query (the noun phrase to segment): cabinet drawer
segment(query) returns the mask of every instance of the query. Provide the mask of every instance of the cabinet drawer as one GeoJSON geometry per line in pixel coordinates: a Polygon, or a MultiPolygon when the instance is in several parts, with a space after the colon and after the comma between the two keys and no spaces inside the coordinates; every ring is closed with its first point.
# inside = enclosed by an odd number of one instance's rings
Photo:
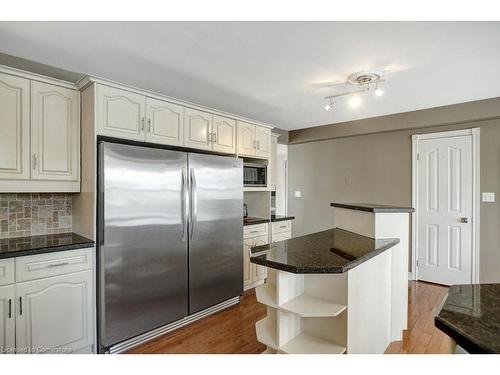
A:
{"type": "Polygon", "coordinates": [[[265,223],[261,224],[257,224],[246,226],[244,226],[244,238],[248,238],[258,236],[267,235],[268,233],[268,223],[265,223]]]}
{"type": "Polygon", "coordinates": [[[10,259],[0,260],[0,286],[11,284],[15,282],[14,271],[14,258],[10,259]]]}
{"type": "Polygon", "coordinates": [[[286,232],[291,231],[291,220],[287,220],[289,221],[285,221],[273,222],[272,225],[272,233],[286,232]]]}
{"type": "Polygon", "coordinates": [[[44,278],[54,276],[91,269],[93,262],[92,260],[93,248],[75,250],[28,256],[16,258],[16,279],[18,282],[44,278]]]}
{"type": "Polygon", "coordinates": [[[272,236],[272,240],[273,244],[275,242],[283,241],[291,238],[291,232],[281,232],[279,233],[273,233],[272,236]]]}

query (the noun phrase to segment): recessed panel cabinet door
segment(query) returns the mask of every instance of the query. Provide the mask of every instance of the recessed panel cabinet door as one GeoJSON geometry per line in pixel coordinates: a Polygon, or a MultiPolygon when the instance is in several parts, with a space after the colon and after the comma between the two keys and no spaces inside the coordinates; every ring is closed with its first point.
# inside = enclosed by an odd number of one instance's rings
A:
{"type": "Polygon", "coordinates": [[[0,354],[5,353],[15,354],[15,317],[16,313],[15,306],[15,285],[10,285],[8,286],[0,287],[0,354]]]}
{"type": "Polygon", "coordinates": [[[238,121],[238,155],[255,156],[255,125],[249,124],[244,122],[238,121]]]}
{"type": "Polygon", "coordinates": [[[175,145],[180,146],[183,142],[183,135],[184,107],[171,103],[151,98],[146,98],[146,110],[147,124],[146,141],[149,142],[170,145],[175,145]]]}
{"type": "Polygon", "coordinates": [[[212,114],[196,110],[189,108],[185,108],[184,113],[184,146],[192,148],[207,150],[211,150],[211,143],[209,138],[209,134],[212,130],[212,114]]]}
{"type": "Polygon", "coordinates": [[[32,179],[47,180],[79,181],[80,130],[79,119],[79,95],[78,91],[38,82],[32,80],[31,93],[32,122],[31,129],[31,142],[33,158],[32,163],[32,179]]]}
{"type": "Polygon", "coordinates": [[[21,353],[42,352],[71,353],[80,352],[91,352],[93,340],[93,326],[92,307],[93,303],[92,278],[92,270],[20,283],[16,284],[16,294],[18,301],[16,324],[16,343],[17,351],[21,353]]]}
{"type": "Polygon", "coordinates": [[[271,129],[259,126],[256,126],[255,135],[256,144],[256,148],[255,155],[265,158],[269,158],[271,154],[271,129]]]}
{"type": "Polygon", "coordinates": [[[29,94],[30,88],[29,80],[4,74],[0,74],[0,179],[30,179],[30,152],[29,148],[30,142],[29,136],[30,122],[29,94]]]}
{"type": "Polygon", "coordinates": [[[140,141],[144,141],[145,117],[145,96],[126,91],[102,85],[97,85],[96,113],[97,121],[97,133],[100,135],[140,141]]]}
{"type": "Polygon", "coordinates": [[[253,245],[253,239],[244,239],[243,244],[243,278],[244,288],[252,284],[253,280],[252,269],[252,264],[250,261],[250,250],[253,245]]]}
{"type": "Polygon", "coordinates": [[[216,115],[213,115],[213,131],[214,135],[213,144],[213,151],[235,154],[236,152],[236,120],[216,115]]]}
{"type": "MultiPolygon", "coordinates": [[[[267,268],[263,266],[262,266],[252,263],[253,282],[256,282],[265,279],[267,276],[267,268]]],[[[268,244],[268,236],[259,236],[261,237],[256,237],[252,239],[253,241],[252,247],[264,245],[268,244]]]]}

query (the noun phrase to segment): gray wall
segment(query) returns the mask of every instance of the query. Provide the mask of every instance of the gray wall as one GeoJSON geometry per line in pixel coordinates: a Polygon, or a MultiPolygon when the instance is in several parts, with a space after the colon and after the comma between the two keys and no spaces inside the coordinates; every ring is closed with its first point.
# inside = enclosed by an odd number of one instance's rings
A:
{"type": "MultiPolygon", "coordinates": [[[[500,186],[500,119],[495,119],[420,129],[410,129],[324,140],[306,143],[294,144],[289,145],[289,214],[296,216],[293,226],[293,236],[300,235],[326,229],[332,226],[333,210],[329,205],[332,201],[345,202],[365,202],[400,205],[411,205],[411,134],[426,133],[476,127],[481,127],[481,191],[495,191],[499,200],[500,186]],[[293,193],[297,190],[302,191],[302,198],[295,198],[293,193]],[[346,184],[347,177],[351,177],[351,185],[346,184]]],[[[500,282],[500,205],[496,203],[482,203],[481,207],[480,254],[480,282],[500,282]]],[[[405,114],[401,114],[397,118],[405,126],[405,114]]],[[[313,133],[309,132],[308,137],[313,139],[313,133]]],[[[323,128],[320,135],[326,134],[323,128]]]]}

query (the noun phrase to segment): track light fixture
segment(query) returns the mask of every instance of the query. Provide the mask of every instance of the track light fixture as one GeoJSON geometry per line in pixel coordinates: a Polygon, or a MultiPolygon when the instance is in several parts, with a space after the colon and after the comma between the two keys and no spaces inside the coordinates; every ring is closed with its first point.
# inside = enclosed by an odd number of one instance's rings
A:
{"type": "Polygon", "coordinates": [[[373,91],[375,96],[380,97],[385,93],[379,86],[379,84],[385,81],[381,73],[373,71],[369,72],[363,71],[361,72],[354,73],[347,77],[345,84],[357,86],[357,89],[339,93],[325,97],[327,103],[324,107],[326,111],[330,111],[333,106],[333,99],[345,96],[351,96],[349,102],[350,108],[356,108],[360,106],[362,102],[361,93],[366,93],[374,89],[373,91]]]}

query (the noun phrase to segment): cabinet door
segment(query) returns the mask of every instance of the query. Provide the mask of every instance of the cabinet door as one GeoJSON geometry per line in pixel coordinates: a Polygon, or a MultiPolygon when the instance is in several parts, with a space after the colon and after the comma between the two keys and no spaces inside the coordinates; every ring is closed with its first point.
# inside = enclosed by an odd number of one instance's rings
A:
{"type": "Polygon", "coordinates": [[[0,353],[7,353],[14,354],[15,352],[15,285],[10,285],[8,286],[0,287],[0,353]]]}
{"type": "Polygon", "coordinates": [[[278,137],[273,135],[272,134],[271,143],[271,152],[270,157],[268,163],[268,169],[269,181],[268,185],[275,189],[276,191],[277,177],[277,141],[278,137]]]}
{"type": "Polygon", "coordinates": [[[250,261],[250,250],[253,245],[253,239],[245,239],[243,242],[243,277],[244,289],[245,289],[250,285],[253,283],[252,264],[250,261]]]}
{"type": "Polygon", "coordinates": [[[145,97],[141,95],[126,91],[102,85],[97,85],[96,113],[97,127],[97,133],[101,135],[113,137],[140,141],[144,141],[145,113],[145,97]]]}
{"type": "Polygon", "coordinates": [[[255,135],[256,144],[256,148],[255,155],[261,157],[265,158],[269,158],[271,154],[271,129],[259,126],[256,126],[255,135]]]}
{"type": "Polygon", "coordinates": [[[149,142],[170,145],[181,146],[183,142],[183,135],[184,107],[171,103],[151,98],[146,98],[146,112],[147,124],[146,141],[149,142]]]}
{"type": "Polygon", "coordinates": [[[184,113],[184,146],[192,148],[207,150],[211,150],[211,144],[209,136],[212,130],[212,115],[205,112],[189,108],[185,108],[184,113]]]}
{"type": "Polygon", "coordinates": [[[213,129],[212,131],[214,135],[213,144],[213,150],[219,152],[234,154],[236,153],[236,120],[216,115],[213,115],[213,129]]]}
{"type": "Polygon", "coordinates": [[[238,154],[244,156],[244,155],[249,156],[254,156],[256,151],[255,136],[255,125],[249,124],[244,122],[238,121],[238,154]]]}
{"type": "Polygon", "coordinates": [[[32,164],[32,179],[41,180],[52,180],[79,181],[80,153],[79,97],[78,91],[39,82],[32,81],[31,90],[32,123],[31,128],[31,144],[33,157],[32,164]]]}
{"type": "Polygon", "coordinates": [[[93,340],[93,317],[92,313],[93,299],[93,274],[91,270],[16,284],[16,295],[18,299],[18,310],[16,322],[16,341],[17,351],[21,353],[42,352],[70,353],[79,352],[91,352],[93,340]]]}
{"type": "MultiPolygon", "coordinates": [[[[265,279],[267,276],[267,268],[263,266],[262,266],[252,263],[252,267],[253,281],[254,283],[261,280],[265,279]]],[[[253,240],[252,247],[264,245],[269,243],[268,236],[259,236],[261,237],[256,237],[251,240],[253,240]]]]}
{"type": "Polygon", "coordinates": [[[29,95],[30,87],[29,80],[4,74],[0,74],[0,179],[30,179],[30,136],[29,132],[30,126],[30,120],[29,95]]]}

